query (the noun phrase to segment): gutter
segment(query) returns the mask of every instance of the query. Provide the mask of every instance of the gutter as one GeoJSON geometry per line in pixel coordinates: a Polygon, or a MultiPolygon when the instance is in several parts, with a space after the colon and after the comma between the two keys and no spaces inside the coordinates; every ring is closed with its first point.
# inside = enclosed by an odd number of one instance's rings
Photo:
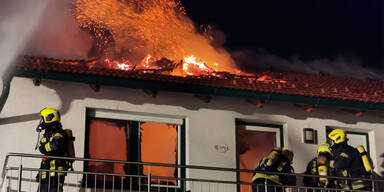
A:
{"type": "MultiPolygon", "coordinates": [[[[31,78],[57,80],[66,81],[108,86],[114,86],[130,88],[155,90],[160,91],[181,92],[195,94],[201,94],[215,96],[224,96],[251,99],[255,99],[265,101],[272,101],[293,103],[300,104],[307,104],[315,106],[323,106],[358,109],[365,110],[384,111],[384,103],[363,102],[359,101],[336,99],[321,97],[314,97],[298,95],[293,95],[256,91],[239,90],[204,86],[193,84],[186,84],[171,82],[161,82],[154,80],[144,80],[101,76],[69,73],[65,72],[47,72],[23,70],[18,69],[15,73],[15,76],[31,78]]],[[[5,90],[9,92],[9,87],[5,90]]],[[[2,98],[0,101],[4,100],[2,94],[2,98]]]]}
{"type": "Polygon", "coordinates": [[[10,75],[6,77],[4,77],[1,79],[0,79],[2,82],[1,81],[2,89],[0,99],[0,114],[4,106],[9,95],[10,89],[10,84],[12,80],[13,76],[14,75],[10,75]]]}

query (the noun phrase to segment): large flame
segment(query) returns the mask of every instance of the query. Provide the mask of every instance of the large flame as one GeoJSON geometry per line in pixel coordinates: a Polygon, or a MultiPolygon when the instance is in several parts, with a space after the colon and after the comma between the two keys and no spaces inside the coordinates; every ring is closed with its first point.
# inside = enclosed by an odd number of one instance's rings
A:
{"type": "MultiPolygon", "coordinates": [[[[109,34],[113,37],[107,37],[103,38],[106,42],[110,41],[109,49],[112,45],[112,50],[107,51],[109,56],[118,54],[118,59],[124,58],[129,60],[137,65],[142,65],[142,60],[148,60],[146,65],[149,69],[149,64],[158,58],[165,58],[177,62],[192,63],[201,67],[203,72],[212,71],[224,71],[231,72],[236,69],[235,64],[228,53],[222,48],[213,47],[205,36],[197,32],[192,21],[186,16],[183,8],[178,0],[133,0],[129,1],[119,0],[75,0],[75,15],[80,24],[84,28],[92,28],[89,30],[96,33],[95,37],[106,36],[109,34]],[[192,61],[191,54],[196,60],[192,61]],[[146,56],[151,53],[150,59],[146,56]],[[197,64],[203,61],[204,65],[197,64]]],[[[187,70],[187,75],[197,74],[187,70]]],[[[124,65],[124,70],[130,69],[124,65]]],[[[187,67],[192,67],[189,63],[187,67]]]]}

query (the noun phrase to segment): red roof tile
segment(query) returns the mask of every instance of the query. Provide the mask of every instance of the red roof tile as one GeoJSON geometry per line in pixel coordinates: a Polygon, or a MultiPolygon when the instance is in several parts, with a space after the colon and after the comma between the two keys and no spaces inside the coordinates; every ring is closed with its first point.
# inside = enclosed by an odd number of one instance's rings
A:
{"type": "Polygon", "coordinates": [[[283,94],[336,99],[365,102],[384,103],[384,82],[377,80],[362,80],[350,78],[323,76],[319,75],[295,73],[291,72],[275,72],[265,71],[252,77],[246,76],[229,76],[232,78],[222,78],[211,76],[189,76],[185,77],[177,76],[173,76],[156,73],[144,73],[141,71],[127,71],[108,69],[97,67],[97,61],[71,60],[63,60],[44,58],[30,57],[26,57],[16,65],[17,69],[27,71],[56,72],[61,72],[88,75],[94,75],[108,77],[116,77],[141,80],[150,80],[162,82],[176,83],[188,85],[194,85],[217,88],[222,88],[283,94]],[[263,81],[258,78],[266,74],[268,78],[263,81]]]}

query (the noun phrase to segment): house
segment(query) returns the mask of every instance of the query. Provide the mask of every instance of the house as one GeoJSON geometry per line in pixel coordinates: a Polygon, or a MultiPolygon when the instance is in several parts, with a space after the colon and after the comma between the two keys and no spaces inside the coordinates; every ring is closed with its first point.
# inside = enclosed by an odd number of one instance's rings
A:
{"type": "MultiPolygon", "coordinates": [[[[375,172],[382,172],[380,154],[384,153],[384,147],[381,143],[381,139],[384,135],[384,82],[379,81],[284,72],[265,71],[252,77],[240,76],[217,77],[213,76],[172,76],[154,72],[126,71],[93,67],[90,61],[75,61],[33,57],[26,57],[17,63],[12,80],[4,83],[1,99],[2,109],[0,115],[0,164],[3,165],[6,154],[12,152],[38,154],[34,149],[37,136],[35,128],[39,121],[39,111],[48,106],[57,108],[61,111],[63,127],[72,129],[76,139],[75,143],[76,153],[79,157],[165,163],[187,165],[218,167],[238,169],[253,169],[260,158],[274,146],[283,146],[292,148],[295,154],[293,163],[296,173],[304,172],[307,162],[315,156],[318,144],[326,141],[327,131],[336,128],[347,129],[351,144],[365,146],[375,166],[375,172]]],[[[234,172],[223,173],[198,170],[190,170],[185,173],[188,177],[197,178],[249,181],[250,175],[246,173],[238,175],[234,172]]],[[[123,173],[125,168],[121,166],[111,167],[91,163],[87,165],[76,164],[75,170],[107,170],[117,173],[123,173]]],[[[38,167],[38,162],[25,162],[33,167],[38,167]]],[[[174,170],[167,174],[172,175],[174,170]]]]}

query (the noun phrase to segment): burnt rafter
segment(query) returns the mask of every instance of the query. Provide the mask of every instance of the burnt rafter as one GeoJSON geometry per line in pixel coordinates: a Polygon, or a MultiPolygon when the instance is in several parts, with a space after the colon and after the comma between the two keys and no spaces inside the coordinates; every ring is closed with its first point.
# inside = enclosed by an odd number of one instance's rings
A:
{"type": "Polygon", "coordinates": [[[41,79],[33,79],[33,82],[34,86],[40,86],[41,82],[41,79]]]}
{"type": "Polygon", "coordinates": [[[100,85],[93,84],[89,84],[89,85],[92,89],[92,90],[96,92],[100,92],[100,85]]]}
{"type": "Polygon", "coordinates": [[[362,110],[348,109],[342,109],[342,111],[352,114],[357,117],[362,117],[366,111],[362,110]]]}
{"type": "Polygon", "coordinates": [[[265,102],[263,101],[252,99],[246,99],[246,102],[250,103],[254,105],[259,108],[263,108],[263,106],[265,102]]]}
{"type": "Polygon", "coordinates": [[[294,106],[302,109],[306,111],[311,113],[312,112],[316,111],[316,110],[315,106],[306,104],[294,104],[294,106]]]}
{"type": "Polygon", "coordinates": [[[195,97],[205,102],[205,103],[209,103],[211,101],[212,97],[213,96],[205,95],[195,95],[195,97]]]}
{"type": "Polygon", "coordinates": [[[154,98],[157,96],[158,92],[159,91],[151,90],[143,90],[145,94],[146,94],[151,97],[154,98]]]}

